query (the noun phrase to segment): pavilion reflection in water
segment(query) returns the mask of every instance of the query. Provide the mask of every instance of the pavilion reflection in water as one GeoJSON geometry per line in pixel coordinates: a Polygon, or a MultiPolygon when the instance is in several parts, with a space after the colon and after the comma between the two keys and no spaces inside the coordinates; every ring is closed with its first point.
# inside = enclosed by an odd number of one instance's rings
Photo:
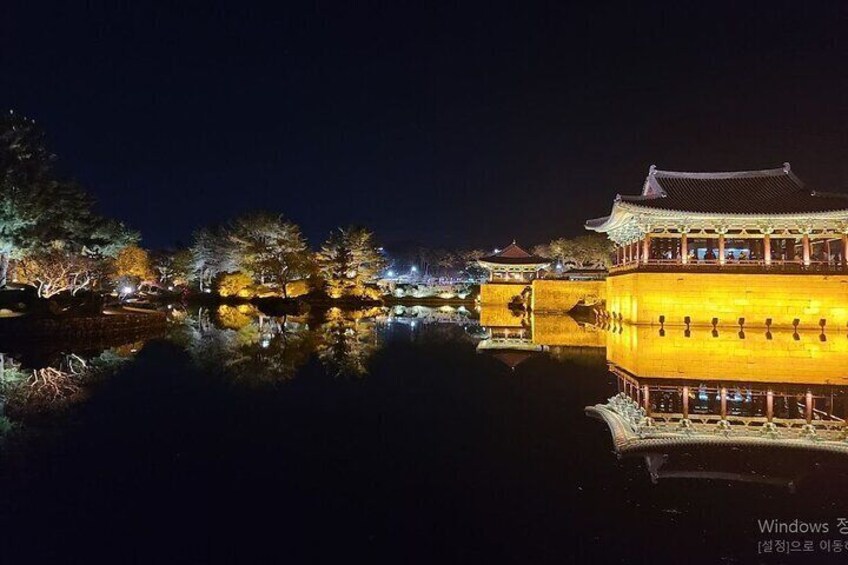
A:
{"type": "Polygon", "coordinates": [[[480,312],[480,324],[484,329],[482,338],[477,346],[477,352],[491,355],[512,369],[539,353],[545,352],[557,358],[571,353],[590,358],[602,354],[606,339],[606,333],[593,324],[582,322],[569,315],[532,313],[520,309],[514,310],[503,307],[483,307],[480,312]]]}
{"type": "Polygon", "coordinates": [[[713,478],[791,484],[791,479],[766,474],[727,472],[714,468],[663,470],[670,452],[681,449],[720,450],[732,447],[773,450],[813,450],[848,455],[848,397],[848,337],[842,333],[744,332],[725,332],[676,328],[666,330],[643,326],[621,325],[607,328],[607,359],[610,372],[616,377],[618,392],[605,403],[585,408],[588,415],[603,420],[609,427],[617,454],[643,456],[652,477],[713,478]]]}

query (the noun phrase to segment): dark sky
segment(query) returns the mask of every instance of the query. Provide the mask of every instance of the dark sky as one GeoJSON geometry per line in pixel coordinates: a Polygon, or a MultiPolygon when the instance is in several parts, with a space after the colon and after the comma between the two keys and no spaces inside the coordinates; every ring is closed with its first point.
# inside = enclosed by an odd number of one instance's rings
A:
{"type": "Polygon", "coordinates": [[[663,7],[631,2],[630,8],[595,2],[573,8],[569,2],[462,3],[446,2],[215,2],[67,1],[6,0],[0,4],[0,108],[13,108],[40,121],[64,169],[96,194],[103,211],[141,230],[148,247],[188,240],[193,229],[258,207],[282,212],[302,225],[315,245],[337,224],[367,224],[389,245],[411,240],[434,246],[500,246],[512,238],[530,244],[581,232],[584,219],[606,214],[616,192],[637,193],[650,164],[673,170],[729,170],[778,166],[786,160],[807,184],[826,190],[848,190],[848,3],[778,2],[759,3],[675,2],[663,7]]]}

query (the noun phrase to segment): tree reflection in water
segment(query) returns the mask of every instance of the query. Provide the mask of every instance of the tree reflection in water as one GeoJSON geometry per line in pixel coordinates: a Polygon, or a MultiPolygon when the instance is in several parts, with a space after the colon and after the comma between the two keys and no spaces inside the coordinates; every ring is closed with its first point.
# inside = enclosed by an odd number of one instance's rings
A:
{"type": "Polygon", "coordinates": [[[307,362],[314,348],[315,336],[303,316],[285,315],[277,317],[266,316],[252,305],[241,305],[237,306],[221,305],[214,312],[202,307],[195,315],[185,315],[181,329],[183,336],[174,336],[185,348],[197,364],[203,368],[218,372],[222,371],[227,375],[240,381],[255,383],[279,381],[292,378],[300,367],[307,362]]]}
{"type": "Polygon", "coordinates": [[[252,305],[223,305],[215,309],[201,308],[193,313],[178,311],[171,316],[179,323],[171,337],[185,348],[200,367],[213,372],[222,372],[237,379],[257,383],[291,379],[314,353],[329,375],[336,376],[361,377],[368,373],[368,361],[381,346],[378,327],[387,327],[400,320],[411,322],[413,328],[421,321],[420,337],[435,340],[472,340],[464,331],[469,320],[465,309],[458,315],[455,309],[446,310],[418,307],[400,310],[381,307],[347,310],[332,306],[324,314],[268,316],[252,305]]]}
{"type": "Polygon", "coordinates": [[[25,365],[18,357],[0,352],[0,435],[5,435],[19,424],[51,416],[77,402],[84,399],[92,384],[113,372],[131,358],[144,342],[134,342],[102,350],[99,354],[67,353],[55,354],[45,361],[25,365]]]}
{"type": "Polygon", "coordinates": [[[330,308],[327,313],[325,322],[321,327],[317,350],[318,357],[330,373],[336,376],[361,376],[367,374],[367,362],[379,346],[373,318],[382,312],[379,307],[366,310],[344,311],[338,308],[330,308]]]}

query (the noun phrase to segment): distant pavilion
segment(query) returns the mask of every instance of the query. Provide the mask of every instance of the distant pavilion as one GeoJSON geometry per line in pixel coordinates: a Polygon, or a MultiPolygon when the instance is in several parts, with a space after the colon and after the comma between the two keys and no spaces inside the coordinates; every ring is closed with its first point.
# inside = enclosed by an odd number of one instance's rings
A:
{"type": "Polygon", "coordinates": [[[492,255],[478,259],[478,264],[483,268],[489,271],[489,281],[496,282],[528,282],[538,277],[540,271],[547,268],[550,264],[550,260],[530,253],[519,246],[514,241],[503,250],[497,251],[492,255]]]}
{"type": "Polygon", "coordinates": [[[586,221],[587,229],[606,234],[616,245],[611,271],[696,269],[730,271],[760,270],[777,272],[832,271],[848,271],[845,252],[848,247],[848,195],[808,190],[792,172],[789,163],[780,168],[750,171],[702,173],[663,171],[651,165],[640,196],[616,196],[610,216],[586,221]]]}

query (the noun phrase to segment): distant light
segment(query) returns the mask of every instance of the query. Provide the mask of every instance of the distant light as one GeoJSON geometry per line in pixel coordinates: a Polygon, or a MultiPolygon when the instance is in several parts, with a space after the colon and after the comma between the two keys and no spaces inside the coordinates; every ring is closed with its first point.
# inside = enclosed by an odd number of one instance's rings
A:
{"type": "Polygon", "coordinates": [[[121,292],[124,294],[130,294],[133,292],[133,288],[129,286],[124,286],[123,288],[122,286],[121,292]]]}
{"type": "Polygon", "coordinates": [[[393,270],[389,270],[387,273],[388,278],[389,277],[393,277],[395,276],[395,272],[393,270]]]}
{"type": "Polygon", "coordinates": [[[211,293],[211,289],[206,289],[205,288],[204,293],[211,293]]]}
{"type": "Polygon", "coordinates": [[[499,253],[500,251],[500,249],[496,248],[494,249],[494,253],[499,253]]]}
{"type": "Polygon", "coordinates": [[[170,285],[172,286],[168,286],[168,290],[171,291],[175,290],[174,289],[174,286],[170,285]]]}
{"type": "Polygon", "coordinates": [[[417,272],[417,270],[418,270],[416,266],[412,266],[411,268],[411,272],[417,272]]]}

